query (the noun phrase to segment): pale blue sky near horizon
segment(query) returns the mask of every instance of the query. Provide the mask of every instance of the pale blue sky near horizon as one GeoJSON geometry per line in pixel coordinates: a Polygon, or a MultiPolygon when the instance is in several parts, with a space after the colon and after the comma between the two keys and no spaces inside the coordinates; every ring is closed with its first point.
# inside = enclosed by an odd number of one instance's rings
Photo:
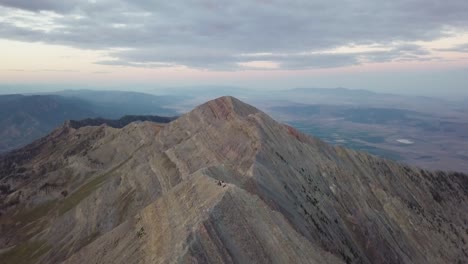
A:
{"type": "Polygon", "coordinates": [[[0,83],[0,94],[52,92],[66,90],[88,89],[93,90],[115,90],[139,92],[157,94],[171,94],[171,90],[183,88],[196,94],[198,89],[205,87],[226,87],[244,89],[263,92],[301,88],[335,88],[360,89],[380,93],[386,93],[404,95],[426,96],[447,99],[468,99],[468,68],[447,72],[442,71],[396,72],[366,72],[341,74],[331,77],[327,75],[296,78],[260,78],[256,80],[241,81],[235,80],[220,83],[212,82],[198,83],[170,82],[166,84],[146,83],[137,81],[117,84],[111,82],[107,83],[44,83],[32,84],[10,83],[0,83]]]}

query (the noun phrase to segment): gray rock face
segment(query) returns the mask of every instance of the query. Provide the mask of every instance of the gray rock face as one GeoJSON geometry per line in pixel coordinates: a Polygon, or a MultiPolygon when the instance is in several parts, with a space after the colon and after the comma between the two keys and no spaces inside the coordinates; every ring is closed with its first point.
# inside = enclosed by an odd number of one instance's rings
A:
{"type": "Polygon", "coordinates": [[[21,150],[0,158],[0,225],[0,260],[7,263],[468,263],[468,176],[460,173],[432,172],[410,167],[362,153],[328,145],[321,141],[307,136],[290,127],[279,124],[257,109],[231,97],[221,97],[198,107],[176,120],[164,125],[148,122],[132,123],[119,130],[106,126],[78,128],[62,127],[47,137],[21,150]]]}

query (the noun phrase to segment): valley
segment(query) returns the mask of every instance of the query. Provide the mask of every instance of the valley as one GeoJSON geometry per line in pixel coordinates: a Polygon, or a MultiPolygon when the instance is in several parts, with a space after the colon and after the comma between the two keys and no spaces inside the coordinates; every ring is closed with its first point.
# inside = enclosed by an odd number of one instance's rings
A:
{"type": "Polygon", "coordinates": [[[274,116],[306,133],[320,138],[331,144],[342,145],[346,147],[371,153],[378,156],[434,170],[445,170],[468,171],[468,157],[465,151],[468,147],[468,140],[466,132],[468,128],[468,119],[461,116],[454,118],[441,117],[437,115],[397,109],[392,109],[361,107],[350,107],[325,105],[312,105],[302,107],[292,106],[279,107],[270,109],[274,116]]]}

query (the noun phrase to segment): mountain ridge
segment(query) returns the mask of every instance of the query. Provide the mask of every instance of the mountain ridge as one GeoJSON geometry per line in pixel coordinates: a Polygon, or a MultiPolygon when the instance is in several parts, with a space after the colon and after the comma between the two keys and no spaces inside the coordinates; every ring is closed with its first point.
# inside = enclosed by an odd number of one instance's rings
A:
{"type": "MultiPolygon", "coordinates": [[[[174,97],[155,96],[139,93],[107,91],[67,91],[53,94],[41,94],[23,95],[19,94],[5,95],[0,95],[0,152],[6,152],[23,146],[46,135],[67,120],[80,120],[88,118],[104,118],[109,123],[115,124],[119,121],[110,121],[110,119],[119,119],[126,115],[131,116],[127,123],[132,120],[138,115],[143,119],[149,119],[145,115],[163,114],[172,116],[177,115],[175,111],[164,107],[178,99],[174,97]]],[[[153,119],[155,121],[163,122],[164,117],[159,120],[153,119]]],[[[107,122],[103,119],[101,123],[107,122]]],[[[166,122],[171,121],[167,118],[166,122]]]]}
{"type": "Polygon", "coordinates": [[[11,167],[9,175],[0,178],[0,183],[9,186],[8,194],[2,193],[2,223],[0,248],[7,249],[8,260],[19,260],[21,251],[32,252],[29,257],[31,263],[61,262],[70,263],[151,263],[192,262],[211,263],[285,263],[425,263],[462,262],[467,259],[466,234],[466,212],[455,210],[468,202],[468,182],[465,174],[425,171],[344,148],[330,146],[320,140],[304,135],[293,128],[278,123],[259,110],[232,97],[221,97],[197,107],[192,111],[165,125],[148,122],[132,123],[121,129],[106,127],[85,127],[58,132],[58,142],[42,154],[36,155],[20,166],[0,158],[1,173],[11,167]],[[28,172],[33,167],[39,172],[20,181],[18,176],[28,172]],[[37,192],[37,186],[46,186],[50,191],[37,192]],[[57,153],[53,160],[47,156],[50,152],[57,153]],[[19,203],[4,207],[17,198],[19,203]]]}
{"type": "Polygon", "coordinates": [[[167,123],[177,118],[175,117],[167,117],[151,115],[127,115],[117,119],[95,118],[88,118],[80,120],[69,120],[65,122],[65,125],[73,128],[78,129],[85,126],[95,126],[106,125],[115,128],[122,128],[129,124],[133,122],[144,122],[146,121],[158,123],[167,123]]]}

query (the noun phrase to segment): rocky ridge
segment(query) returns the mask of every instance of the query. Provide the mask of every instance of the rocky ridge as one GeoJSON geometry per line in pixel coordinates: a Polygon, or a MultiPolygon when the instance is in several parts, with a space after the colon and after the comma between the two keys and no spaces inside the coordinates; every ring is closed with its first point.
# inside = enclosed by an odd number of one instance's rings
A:
{"type": "Polygon", "coordinates": [[[317,139],[304,135],[293,128],[278,123],[259,110],[231,97],[222,97],[202,105],[168,124],[145,122],[132,123],[120,129],[107,126],[73,128],[65,126],[29,146],[0,158],[0,225],[0,258],[8,263],[316,263],[466,263],[468,259],[468,210],[459,210],[468,204],[468,178],[465,174],[426,171],[339,147],[333,147],[317,139]]]}

